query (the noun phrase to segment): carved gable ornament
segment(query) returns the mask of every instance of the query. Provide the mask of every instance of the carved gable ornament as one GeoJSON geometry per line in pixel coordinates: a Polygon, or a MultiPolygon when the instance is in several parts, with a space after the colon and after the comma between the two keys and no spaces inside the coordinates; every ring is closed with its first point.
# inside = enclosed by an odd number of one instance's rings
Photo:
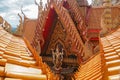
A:
{"type": "Polygon", "coordinates": [[[47,53],[46,51],[47,54],[51,53],[51,49],[55,49],[56,45],[61,45],[61,48],[63,48],[65,52],[65,55],[67,55],[71,53],[70,49],[71,50],[72,41],[71,43],[70,35],[67,33],[66,32],[62,25],[60,21],[59,20],[56,24],[56,25],[52,34],[50,42],[48,46],[47,53]]]}

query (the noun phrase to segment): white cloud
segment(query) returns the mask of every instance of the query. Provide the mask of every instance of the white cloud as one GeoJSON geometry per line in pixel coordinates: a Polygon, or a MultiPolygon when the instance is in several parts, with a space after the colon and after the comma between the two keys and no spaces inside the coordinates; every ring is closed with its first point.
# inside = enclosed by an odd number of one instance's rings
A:
{"type": "Polygon", "coordinates": [[[37,18],[38,12],[38,8],[35,4],[31,4],[33,5],[24,6],[23,10],[25,13],[27,17],[32,18],[37,18]]]}
{"type": "MultiPolygon", "coordinates": [[[[11,1],[5,0],[0,0],[0,4],[1,2],[0,7],[0,16],[1,16],[6,20],[13,26],[11,27],[17,27],[17,26],[19,23],[19,18],[17,14],[22,12],[21,11],[20,9],[22,5],[23,6],[23,10],[26,16],[30,18],[35,18],[33,19],[37,18],[38,10],[38,8],[36,4],[35,6],[34,0],[9,0],[11,1]]],[[[46,0],[42,0],[44,4],[48,1],[46,0]]],[[[88,0],[89,4],[91,3],[91,0],[88,0]]],[[[38,4],[40,0],[36,0],[37,2],[38,4]]]]}
{"type": "MultiPolygon", "coordinates": [[[[37,18],[37,12],[38,14],[37,9],[38,11],[37,5],[34,4],[34,0],[9,0],[11,1],[5,0],[0,0],[1,5],[0,6],[0,16],[1,16],[6,20],[13,26],[11,27],[17,27],[17,26],[19,23],[19,18],[17,14],[20,13],[21,13],[21,6],[23,6],[23,10],[27,17],[32,18],[37,18]]],[[[38,1],[40,0],[36,0],[38,1]]]]}
{"type": "Polygon", "coordinates": [[[92,2],[92,0],[87,0],[90,5],[92,2]]]}
{"type": "Polygon", "coordinates": [[[2,13],[0,13],[1,16],[4,17],[6,16],[6,13],[4,12],[2,13]]]}

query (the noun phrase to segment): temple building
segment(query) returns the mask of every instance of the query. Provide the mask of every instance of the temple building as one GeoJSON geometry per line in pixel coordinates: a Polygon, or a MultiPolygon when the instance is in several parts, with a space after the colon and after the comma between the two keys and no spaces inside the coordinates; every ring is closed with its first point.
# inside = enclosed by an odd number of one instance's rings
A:
{"type": "Polygon", "coordinates": [[[10,24],[1,17],[0,18],[0,80],[120,80],[120,9],[120,0],[92,0],[92,4],[89,5],[87,0],[48,0],[44,7],[42,0],[38,4],[35,0],[35,3],[38,7],[38,15],[37,19],[31,19],[27,17],[21,9],[22,14],[21,16],[19,13],[18,15],[20,18],[20,23],[15,33],[11,34],[11,28],[10,24]],[[22,15],[24,16],[24,19],[22,19],[22,15]],[[5,22],[7,23],[5,26],[5,22]]]}

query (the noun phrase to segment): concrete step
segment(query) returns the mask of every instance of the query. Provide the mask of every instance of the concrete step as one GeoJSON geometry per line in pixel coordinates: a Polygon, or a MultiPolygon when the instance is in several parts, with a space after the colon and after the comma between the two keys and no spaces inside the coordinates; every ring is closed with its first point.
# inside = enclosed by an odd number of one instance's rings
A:
{"type": "Polygon", "coordinates": [[[112,55],[114,56],[105,57],[106,61],[107,62],[115,60],[120,59],[119,55],[112,55]]]}
{"type": "Polygon", "coordinates": [[[113,75],[120,74],[120,66],[114,66],[116,67],[112,67],[108,68],[108,73],[109,75],[113,75]]]}
{"type": "Polygon", "coordinates": [[[111,52],[104,54],[105,57],[112,56],[116,54],[116,52],[111,52]]]}
{"type": "Polygon", "coordinates": [[[118,66],[120,65],[120,59],[116,60],[114,60],[112,61],[107,62],[106,61],[107,67],[111,67],[118,66]]]}
{"type": "Polygon", "coordinates": [[[118,75],[113,75],[108,77],[109,79],[110,80],[120,80],[120,74],[116,74],[118,75]]]}

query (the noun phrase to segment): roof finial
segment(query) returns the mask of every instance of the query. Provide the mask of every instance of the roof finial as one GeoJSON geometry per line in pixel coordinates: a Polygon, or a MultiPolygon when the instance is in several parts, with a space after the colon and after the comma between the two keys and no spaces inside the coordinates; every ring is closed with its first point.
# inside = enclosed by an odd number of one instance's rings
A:
{"type": "Polygon", "coordinates": [[[39,5],[36,0],[35,0],[35,4],[38,6],[38,18],[42,12],[43,7],[43,3],[42,0],[40,0],[39,5]]]}
{"type": "Polygon", "coordinates": [[[25,18],[26,16],[24,13],[22,8],[24,7],[22,5],[21,7],[21,12],[24,16],[25,18]]]}

